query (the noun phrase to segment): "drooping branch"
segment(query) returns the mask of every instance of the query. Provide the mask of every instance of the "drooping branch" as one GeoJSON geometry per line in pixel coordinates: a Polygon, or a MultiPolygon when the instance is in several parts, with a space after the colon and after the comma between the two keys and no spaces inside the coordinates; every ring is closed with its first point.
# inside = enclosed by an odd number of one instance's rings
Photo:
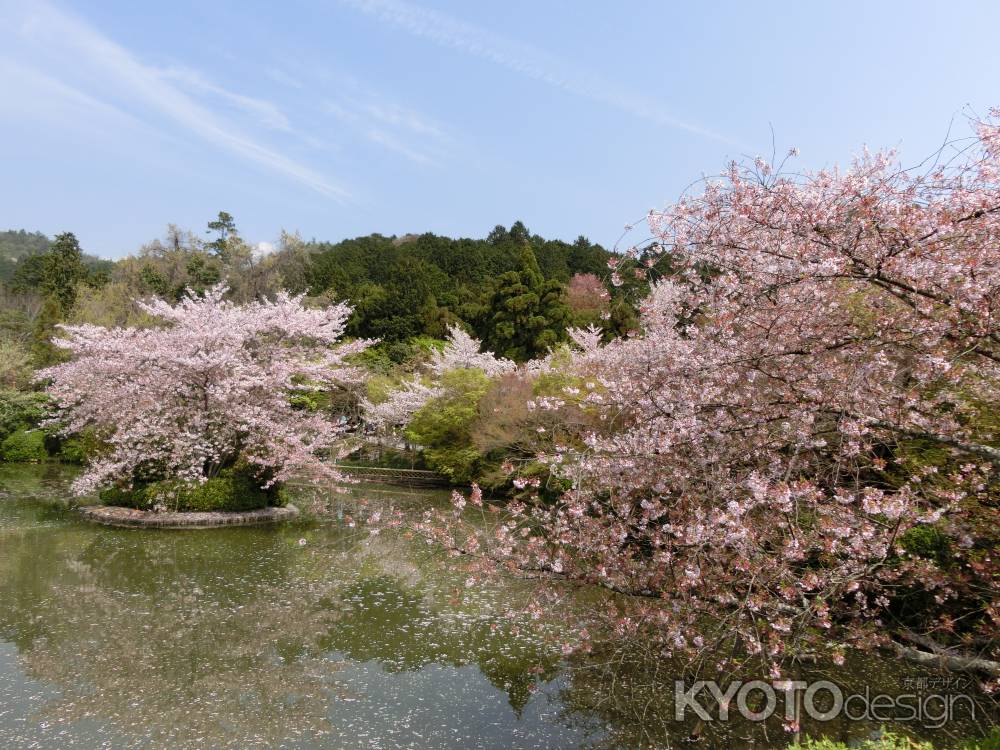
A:
{"type": "Polygon", "coordinates": [[[936,442],[942,445],[946,445],[970,456],[985,459],[1000,469],[1000,449],[990,446],[965,440],[944,434],[903,427],[887,422],[876,420],[869,422],[874,426],[914,439],[921,439],[936,442]]]}
{"type": "Polygon", "coordinates": [[[960,672],[968,672],[984,674],[990,677],[1000,677],[1000,662],[982,658],[954,654],[945,652],[939,653],[933,653],[893,643],[892,648],[895,654],[899,657],[918,664],[960,672]]]}

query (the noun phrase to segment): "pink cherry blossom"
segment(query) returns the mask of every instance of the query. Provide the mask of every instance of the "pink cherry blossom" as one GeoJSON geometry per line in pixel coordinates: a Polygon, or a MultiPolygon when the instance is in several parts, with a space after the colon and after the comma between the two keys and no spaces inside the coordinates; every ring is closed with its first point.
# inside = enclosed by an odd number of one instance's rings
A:
{"type": "MultiPolygon", "coordinates": [[[[977,124],[978,142],[929,168],[903,170],[893,152],[864,153],[849,167],[787,177],[762,159],[746,168],[733,165],[697,193],[647,218],[657,247],[670,253],[675,275],[655,283],[641,306],[641,334],[603,344],[596,330],[571,332],[577,347],[566,373],[598,387],[585,403],[593,417],[548,466],[571,487],[561,501],[519,496],[481,536],[481,549],[508,568],[538,571],[631,595],[634,608],[627,622],[676,654],[696,635],[712,635],[717,646],[771,660],[795,650],[823,650],[884,642],[890,596],[902,586],[924,587],[942,602],[955,595],[947,577],[928,560],[892,559],[901,534],[921,523],[960,524],[965,500],[986,487],[985,477],[1000,466],[1000,451],[981,438],[974,427],[981,412],[1000,402],[1000,129],[992,121],[977,124]],[[975,469],[950,468],[947,478],[916,470],[894,483],[878,478],[901,441],[928,440],[975,469]]],[[[469,533],[423,527],[457,547],[469,533]]],[[[990,587],[990,566],[980,565],[980,588],[990,587]]],[[[536,396],[536,408],[564,408],[536,396]]]]}
{"type": "Polygon", "coordinates": [[[72,355],[71,361],[45,369],[38,374],[59,407],[59,417],[67,434],[94,427],[108,440],[110,451],[94,460],[73,486],[81,495],[114,482],[130,482],[138,470],[150,466],[166,475],[193,482],[202,481],[239,458],[259,467],[274,483],[302,473],[337,475],[321,457],[337,446],[346,428],[324,414],[294,407],[292,396],[359,383],[363,373],[344,362],[346,357],[366,349],[370,341],[339,342],[351,309],[344,303],[317,310],[303,307],[302,298],[280,293],[274,301],[262,300],[239,306],[224,300],[226,286],[218,285],[199,297],[190,294],[174,305],[161,300],[138,303],[141,309],[163,322],[152,328],[108,328],[93,325],[61,326],[67,337],[53,340],[72,355]]]}
{"type": "Polygon", "coordinates": [[[418,410],[430,401],[442,395],[444,391],[438,384],[444,373],[458,369],[481,369],[487,376],[494,377],[513,372],[516,368],[515,362],[497,357],[492,352],[481,352],[481,342],[468,334],[460,326],[450,326],[447,342],[441,351],[435,352],[427,366],[425,374],[417,374],[402,383],[386,400],[376,404],[366,399],[363,403],[367,422],[380,429],[391,429],[406,424],[418,410]]]}

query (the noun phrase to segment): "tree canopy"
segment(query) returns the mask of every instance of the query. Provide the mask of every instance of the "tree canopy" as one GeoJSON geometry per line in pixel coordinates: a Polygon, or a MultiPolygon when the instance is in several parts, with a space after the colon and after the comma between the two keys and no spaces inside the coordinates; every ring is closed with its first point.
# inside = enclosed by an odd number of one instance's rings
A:
{"type": "Polygon", "coordinates": [[[499,225],[484,239],[453,239],[432,234],[391,237],[372,235],[332,244],[312,243],[307,283],[311,294],[351,300],[355,307],[347,333],[398,342],[419,334],[443,338],[449,325],[460,320],[502,354],[524,361],[562,340],[572,317],[564,302],[564,288],[575,274],[607,275],[609,252],[581,237],[572,244],[531,235],[522,222],[515,222],[509,230],[499,225]]]}

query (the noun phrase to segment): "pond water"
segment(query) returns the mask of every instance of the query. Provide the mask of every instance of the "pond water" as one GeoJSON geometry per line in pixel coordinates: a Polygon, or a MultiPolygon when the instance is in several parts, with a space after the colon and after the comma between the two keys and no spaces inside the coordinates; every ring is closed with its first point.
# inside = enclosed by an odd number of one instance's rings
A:
{"type": "MultiPolygon", "coordinates": [[[[524,594],[516,581],[492,588],[465,589],[462,571],[435,553],[405,540],[369,536],[335,522],[304,521],[276,527],[178,531],[114,529],[84,523],[65,502],[71,471],[55,464],[34,467],[0,466],[0,749],[153,748],[562,748],[667,744],[635,730],[637,721],[601,702],[601,682],[559,661],[552,624],[525,627],[500,618],[503,608],[524,594]]],[[[703,743],[701,747],[772,746],[753,733],[703,743]]]]}

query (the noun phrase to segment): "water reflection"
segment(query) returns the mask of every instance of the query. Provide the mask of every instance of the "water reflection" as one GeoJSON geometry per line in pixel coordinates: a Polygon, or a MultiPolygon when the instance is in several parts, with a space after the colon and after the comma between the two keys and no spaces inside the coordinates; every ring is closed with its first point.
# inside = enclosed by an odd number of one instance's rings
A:
{"type": "Polygon", "coordinates": [[[7,496],[0,505],[0,640],[12,645],[0,655],[0,744],[4,747],[425,747],[432,737],[435,747],[578,746],[587,732],[561,724],[546,695],[556,689],[556,663],[537,635],[514,632],[491,617],[487,601],[456,602],[457,582],[435,565],[415,565],[397,544],[380,538],[371,543],[337,528],[226,529],[207,532],[150,532],[106,529],[81,523],[57,503],[59,479],[32,472],[2,479],[7,496]]]}
{"type": "MultiPolygon", "coordinates": [[[[602,653],[566,664],[557,653],[556,623],[520,627],[497,616],[527,592],[512,581],[494,589],[464,588],[465,575],[424,546],[384,536],[369,537],[335,524],[186,531],[113,530],[81,522],[64,504],[68,472],[59,466],[0,467],[0,748],[401,748],[670,747],[696,735],[702,748],[783,747],[789,738],[779,726],[732,722],[724,726],[674,720],[671,686],[680,668],[655,656],[636,662],[633,654],[602,653]]],[[[800,679],[828,678],[849,689],[872,683],[899,690],[901,677],[918,672],[903,664],[855,659],[836,675],[813,668],[796,675],[800,679]]],[[[863,737],[875,726],[834,722],[809,728],[850,741],[863,737]]],[[[976,727],[953,725],[933,736],[943,746],[953,746],[976,727]]],[[[568,608],[595,604],[569,598],[568,608]]]]}

